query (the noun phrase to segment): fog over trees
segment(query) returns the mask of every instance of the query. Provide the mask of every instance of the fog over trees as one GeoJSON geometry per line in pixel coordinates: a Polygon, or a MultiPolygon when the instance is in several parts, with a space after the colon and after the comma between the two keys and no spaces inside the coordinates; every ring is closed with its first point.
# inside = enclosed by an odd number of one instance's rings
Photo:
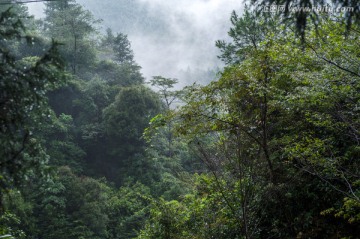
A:
{"type": "MultiPolygon", "coordinates": [[[[184,86],[195,81],[199,83],[204,84],[214,79],[218,69],[223,67],[223,63],[217,58],[219,52],[215,45],[215,41],[221,39],[227,39],[227,30],[230,26],[229,17],[233,9],[241,13],[244,5],[241,1],[233,0],[220,1],[216,0],[206,1],[201,0],[195,1],[168,1],[126,0],[105,0],[100,3],[94,0],[81,0],[77,2],[91,11],[96,18],[103,20],[100,31],[104,31],[109,27],[115,32],[120,32],[127,34],[135,53],[135,59],[142,67],[141,71],[148,79],[156,75],[166,75],[180,80],[179,85],[184,86]]],[[[30,12],[41,17],[43,4],[30,4],[30,12]]]]}
{"type": "Polygon", "coordinates": [[[214,239],[324,238],[357,239],[360,234],[360,7],[358,1],[337,0],[327,1],[330,11],[319,11],[312,8],[324,4],[323,0],[254,0],[245,2],[212,0],[178,1],[144,0],[63,0],[27,2],[15,1],[0,1],[0,239],[214,239]]]}

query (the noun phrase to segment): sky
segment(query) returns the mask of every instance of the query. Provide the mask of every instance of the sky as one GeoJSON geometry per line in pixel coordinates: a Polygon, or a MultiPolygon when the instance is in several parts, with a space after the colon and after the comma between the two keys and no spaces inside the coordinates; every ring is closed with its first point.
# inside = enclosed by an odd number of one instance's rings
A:
{"type": "MultiPolygon", "coordinates": [[[[243,0],[138,0],[102,0],[99,4],[99,0],[76,0],[82,5],[93,13],[96,18],[103,19],[102,25],[104,31],[108,26],[115,32],[121,32],[127,34],[135,54],[135,59],[142,68],[143,75],[148,79],[152,76],[159,75],[166,77],[179,78],[180,72],[189,69],[193,70],[198,69],[202,70],[213,69],[223,64],[217,59],[219,52],[215,45],[216,40],[228,39],[227,34],[230,27],[230,15],[233,10],[241,14],[243,7],[243,0]]],[[[43,17],[43,5],[38,3],[33,3],[28,5],[30,13],[38,17],[43,17]]]]}

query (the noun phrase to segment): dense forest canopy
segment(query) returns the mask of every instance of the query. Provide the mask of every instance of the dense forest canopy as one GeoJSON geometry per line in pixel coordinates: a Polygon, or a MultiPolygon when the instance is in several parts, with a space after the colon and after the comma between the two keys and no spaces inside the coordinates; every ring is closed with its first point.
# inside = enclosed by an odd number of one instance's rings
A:
{"type": "MultiPolygon", "coordinates": [[[[242,12],[233,11],[229,17],[231,25],[228,35],[214,42],[224,65],[213,81],[189,85],[180,90],[177,84],[182,80],[158,74],[150,78],[143,76],[128,34],[112,27],[101,31],[103,22],[76,0],[46,1],[43,19],[31,17],[25,4],[0,4],[0,238],[33,239],[116,239],[187,239],[333,238],[356,239],[360,234],[360,47],[359,4],[354,1],[333,1],[331,7],[350,7],[347,12],[290,12],[286,10],[290,3],[308,7],[326,3],[322,1],[263,1],[261,6],[248,4],[242,12]],[[265,11],[266,4],[286,5],[284,11],[272,12],[265,11]]],[[[116,7],[129,14],[152,15],[139,7],[144,1],[124,1],[116,7]]],[[[165,32],[157,18],[153,21],[133,24],[150,24],[144,31],[165,32]]],[[[133,28],[124,20],[122,29],[133,28]]],[[[186,77],[203,77],[201,72],[186,77]]]]}

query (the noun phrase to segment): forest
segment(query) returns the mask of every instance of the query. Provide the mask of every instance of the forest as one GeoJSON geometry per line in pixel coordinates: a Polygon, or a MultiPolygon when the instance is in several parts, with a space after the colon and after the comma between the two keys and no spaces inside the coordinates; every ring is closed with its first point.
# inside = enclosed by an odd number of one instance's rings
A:
{"type": "MultiPolygon", "coordinates": [[[[360,238],[360,6],[358,1],[336,0],[250,0],[241,12],[233,11],[228,17],[231,24],[228,34],[214,43],[224,67],[186,76],[194,81],[183,88],[177,87],[181,80],[160,74],[149,78],[144,76],[136,60],[128,34],[109,28],[102,30],[102,21],[75,0],[45,1],[44,18],[31,17],[26,4],[18,4],[14,1],[0,1],[0,238],[9,239],[279,239],[355,239],[360,238]],[[327,2],[334,6],[351,7],[351,12],[287,11],[290,4],[308,7],[327,2]],[[263,4],[285,5],[285,11],[276,13],[264,11],[263,4]]],[[[148,31],[155,31],[158,25],[149,23],[148,31]]],[[[137,0],[130,3],[126,11],[130,11],[137,0]]]]}

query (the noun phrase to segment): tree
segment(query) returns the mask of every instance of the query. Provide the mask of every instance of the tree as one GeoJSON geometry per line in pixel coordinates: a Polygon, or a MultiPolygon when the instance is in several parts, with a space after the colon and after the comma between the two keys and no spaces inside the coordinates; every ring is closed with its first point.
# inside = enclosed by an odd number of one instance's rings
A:
{"type": "Polygon", "coordinates": [[[109,207],[109,199],[113,192],[111,188],[105,184],[104,180],[98,180],[88,177],[75,175],[69,167],[58,167],[53,175],[45,180],[41,179],[33,178],[32,183],[24,190],[27,200],[31,200],[34,202],[33,207],[33,212],[36,217],[36,229],[27,234],[33,237],[38,237],[47,239],[64,237],[73,239],[78,238],[108,238],[107,231],[109,207]]]}
{"type": "Polygon", "coordinates": [[[220,50],[222,54],[218,57],[222,60],[228,65],[237,64],[249,57],[250,53],[260,47],[260,43],[264,41],[267,36],[271,33],[279,33],[279,27],[275,27],[279,23],[277,17],[269,16],[263,13],[257,14],[253,11],[247,6],[245,6],[244,14],[240,17],[235,11],[232,12],[230,20],[232,25],[228,34],[232,40],[229,44],[223,40],[216,41],[216,45],[220,50]]]}
{"type": "Polygon", "coordinates": [[[127,38],[127,36],[121,33],[120,33],[115,37],[113,39],[113,50],[115,55],[114,58],[115,61],[120,63],[120,64],[124,63],[128,63],[132,64],[134,60],[133,57],[134,59],[133,51],[132,51],[130,42],[127,38]]]}
{"type": "Polygon", "coordinates": [[[131,44],[126,34],[121,33],[117,33],[116,36],[115,36],[110,28],[106,29],[106,34],[103,38],[101,42],[101,46],[105,48],[103,49],[112,55],[111,59],[118,63],[119,64],[134,64],[134,56],[133,51],[131,48],[131,44]]]}
{"type": "Polygon", "coordinates": [[[157,95],[152,91],[144,86],[140,85],[121,89],[114,102],[104,109],[104,119],[105,139],[107,144],[107,148],[106,152],[107,158],[102,160],[101,165],[97,165],[95,168],[104,175],[115,182],[119,183],[128,176],[134,176],[133,170],[144,170],[144,168],[138,168],[144,151],[145,142],[142,138],[143,131],[147,126],[150,119],[158,113],[160,109],[160,103],[157,95]]]}
{"type": "MultiPolygon", "coordinates": [[[[349,39],[344,40],[345,36],[341,24],[334,22],[329,19],[316,34],[312,34],[313,38],[309,38],[306,50],[304,68],[297,68],[298,61],[292,65],[287,61],[282,70],[299,81],[302,85],[296,88],[292,93],[285,97],[289,111],[288,115],[294,123],[288,126],[288,136],[280,138],[284,146],[285,157],[289,157],[299,169],[317,177],[326,185],[334,190],[334,194],[338,194],[338,201],[332,205],[332,209],[326,211],[336,211],[334,205],[340,203],[345,211],[340,210],[338,216],[347,215],[343,217],[351,222],[358,215],[359,195],[358,182],[359,166],[355,161],[358,142],[358,133],[355,129],[359,124],[355,107],[359,99],[357,79],[359,78],[356,67],[359,61],[357,48],[352,41],[359,38],[358,31],[351,31],[349,39]],[[352,214],[347,210],[353,206],[352,214]],[[301,121],[295,120],[301,118],[301,121]]],[[[294,60],[297,54],[293,51],[285,53],[294,60]]],[[[281,57],[275,57],[274,53],[274,58],[281,61],[281,57]]]]}
{"type": "MultiPolygon", "coordinates": [[[[159,94],[161,97],[165,105],[165,114],[169,114],[171,110],[171,107],[175,100],[179,97],[180,93],[180,91],[173,91],[171,90],[178,81],[177,79],[166,78],[159,76],[154,76],[152,80],[149,81],[151,85],[159,90],[159,94]]],[[[172,158],[173,154],[173,147],[172,122],[170,121],[168,122],[167,123],[167,132],[165,132],[168,143],[168,153],[167,153],[169,158],[172,158]]]]}
{"type": "Polygon", "coordinates": [[[141,67],[135,64],[130,64],[126,63],[122,64],[118,64],[117,62],[110,60],[102,60],[96,64],[94,72],[96,74],[100,77],[110,85],[116,87],[126,87],[140,84],[144,83],[144,78],[140,71],[141,67]]]}
{"type": "Polygon", "coordinates": [[[63,166],[68,166],[72,168],[72,170],[78,173],[82,172],[84,168],[84,159],[86,154],[83,149],[81,149],[76,141],[75,124],[74,126],[73,118],[69,115],[62,114],[58,117],[53,113],[49,122],[45,122],[42,127],[41,132],[42,144],[50,158],[49,161],[49,165],[58,167],[63,166]]]}
{"type": "Polygon", "coordinates": [[[34,135],[35,129],[42,121],[48,117],[49,111],[46,100],[46,92],[60,85],[64,79],[62,75],[63,67],[63,62],[59,57],[56,43],[40,58],[28,58],[17,61],[9,50],[7,42],[16,41],[26,41],[31,42],[31,38],[26,35],[25,29],[18,17],[9,10],[1,14],[0,21],[2,26],[0,30],[0,55],[1,59],[0,66],[1,81],[0,106],[0,117],[1,131],[0,142],[3,148],[0,153],[0,166],[1,170],[0,181],[0,199],[6,189],[21,182],[25,175],[27,170],[35,170],[35,165],[39,165],[46,160],[46,156],[38,140],[34,135]]]}
{"type": "Polygon", "coordinates": [[[177,79],[166,78],[161,76],[155,76],[151,79],[149,83],[154,87],[158,89],[159,93],[164,101],[166,109],[166,110],[170,110],[171,106],[175,100],[179,97],[180,93],[179,91],[175,91],[171,90],[178,81],[177,79]]]}
{"type": "MultiPolygon", "coordinates": [[[[356,160],[358,140],[358,118],[357,106],[359,98],[358,81],[358,48],[354,41],[358,41],[358,32],[354,31],[346,39],[341,24],[328,19],[317,32],[312,30],[305,48],[301,40],[294,41],[295,32],[286,31],[281,35],[268,33],[258,45],[250,46],[232,43],[237,52],[245,47],[246,56],[225,68],[219,80],[203,87],[195,86],[188,88],[184,105],[171,115],[169,119],[176,119],[175,132],[189,138],[192,146],[203,160],[212,176],[208,180],[212,186],[210,191],[205,195],[214,195],[218,207],[214,207],[217,218],[221,218],[220,223],[215,225],[216,230],[210,234],[217,238],[257,238],[297,238],[342,236],[346,237],[358,234],[359,196],[358,179],[359,165],[356,160]],[[231,225],[229,231],[223,230],[221,222],[231,225]],[[225,233],[218,235],[218,231],[225,233]]],[[[175,210],[176,206],[164,216],[163,209],[156,210],[145,231],[144,238],[152,238],[161,237],[170,231],[185,238],[186,233],[193,233],[190,227],[165,227],[169,225],[186,224],[186,220],[176,221],[188,212],[186,203],[181,212],[175,210]]],[[[239,31],[235,36],[237,42],[244,42],[239,31]]],[[[167,116],[155,120],[161,123],[167,116]]],[[[200,197],[196,196],[198,200],[207,200],[200,197]]],[[[203,219],[199,217],[200,226],[203,219]]]]}
{"type": "Polygon", "coordinates": [[[133,184],[127,184],[119,188],[112,196],[109,200],[110,207],[109,218],[110,221],[108,227],[109,234],[109,238],[133,238],[137,236],[139,230],[142,228],[145,221],[148,217],[149,209],[149,202],[151,199],[150,188],[138,182],[133,184]]]}
{"type": "Polygon", "coordinates": [[[131,48],[131,44],[126,35],[119,33],[115,36],[113,34],[111,29],[107,29],[107,34],[102,40],[101,44],[102,50],[105,54],[103,57],[107,60],[100,61],[97,66],[95,72],[105,80],[112,85],[116,85],[127,86],[144,83],[144,79],[140,72],[141,67],[134,61],[134,56],[133,51],[131,48]]]}
{"type": "Polygon", "coordinates": [[[72,0],[66,0],[46,3],[44,25],[45,31],[50,38],[60,39],[64,45],[62,48],[62,53],[69,64],[69,66],[73,74],[82,73],[78,71],[84,68],[88,68],[89,65],[92,65],[95,59],[95,54],[93,48],[94,43],[91,37],[96,31],[95,25],[100,22],[99,20],[95,20],[92,14],[88,11],[83,9],[81,5],[77,4],[72,0]]]}

